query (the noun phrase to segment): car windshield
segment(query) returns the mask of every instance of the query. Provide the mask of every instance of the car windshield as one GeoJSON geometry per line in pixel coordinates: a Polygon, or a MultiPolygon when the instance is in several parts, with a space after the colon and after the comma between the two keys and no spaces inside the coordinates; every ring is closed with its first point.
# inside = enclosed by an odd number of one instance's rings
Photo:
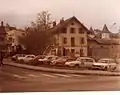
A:
{"type": "Polygon", "coordinates": [[[34,58],[34,56],[26,56],[29,58],[34,58]]]}
{"type": "Polygon", "coordinates": [[[21,57],[25,57],[25,55],[23,54],[21,54],[17,56],[21,57]]]}
{"type": "Polygon", "coordinates": [[[113,60],[100,60],[97,62],[104,63],[115,63],[115,61],[113,60]]]}
{"type": "Polygon", "coordinates": [[[40,59],[46,58],[43,56],[38,56],[35,58],[40,59]]]}
{"type": "Polygon", "coordinates": [[[81,59],[82,62],[93,62],[93,59],[81,59]]]}
{"type": "Polygon", "coordinates": [[[107,60],[100,60],[97,62],[103,63],[107,63],[109,61],[107,60]]]}
{"type": "Polygon", "coordinates": [[[74,61],[76,59],[67,59],[67,61],[74,61]]]}
{"type": "Polygon", "coordinates": [[[52,59],[54,57],[47,57],[44,59],[52,59]]]}

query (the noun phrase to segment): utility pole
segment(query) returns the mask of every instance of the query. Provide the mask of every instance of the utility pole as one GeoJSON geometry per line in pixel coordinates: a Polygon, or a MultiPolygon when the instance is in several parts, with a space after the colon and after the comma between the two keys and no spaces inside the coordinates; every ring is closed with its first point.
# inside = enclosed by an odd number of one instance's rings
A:
{"type": "MultiPolygon", "coordinates": [[[[113,41],[112,37],[110,37],[110,59],[113,52],[112,48],[114,47],[111,45],[113,45],[112,41],[113,41]]],[[[111,29],[117,24],[115,23],[114,22],[110,28],[111,29]]]]}

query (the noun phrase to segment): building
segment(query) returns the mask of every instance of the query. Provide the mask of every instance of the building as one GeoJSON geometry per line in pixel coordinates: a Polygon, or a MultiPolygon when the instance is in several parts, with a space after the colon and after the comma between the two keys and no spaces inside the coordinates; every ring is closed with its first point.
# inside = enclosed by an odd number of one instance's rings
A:
{"type": "Polygon", "coordinates": [[[88,37],[93,38],[95,37],[95,35],[94,31],[92,27],[90,27],[90,29],[88,33],[88,37]]]}
{"type": "Polygon", "coordinates": [[[107,27],[107,25],[103,25],[105,26],[103,27],[102,31],[97,32],[93,38],[89,36],[88,39],[88,56],[89,56],[93,57],[97,59],[102,58],[113,58],[120,57],[120,39],[117,34],[111,33],[107,27]]]}
{"type": "Polygon", "coordinates": [[[7,34],[6,38],[9,44],[8,48],[8,52],[15,52],[17,50],[18,46],[21,46],[23,49],[24,47],[21,43],[20,45],[19,38],[20,37],[21,37],[25,36],[26,32],[22,30],[16,29],[13,30],[7,31],[7,34]]]}
{"type": "Polygon", "coordinates": [[[120,49],[120,44],[116,41],[112,40],[100,39],[92,38],[88,38],[88,56],[93,57],[97,59],[102,58],[116,58],[116,57],[120,56],[120,52],[119,47],[120,49]]]}
{"type": "Polygon", "coordinates": [[[52,30],[54,34],[53,41],[53,49],[55,53],[55,54],[65,56],[78,54],[77,55],[83,56],[87,56],[87,34],[89,31],[77,18],[73,16],[73,17],[70,18],[66,20],[62,19],[61,19],[59,24],[56,25],[56,22],[53,23],[53,28],[52,30]]]}

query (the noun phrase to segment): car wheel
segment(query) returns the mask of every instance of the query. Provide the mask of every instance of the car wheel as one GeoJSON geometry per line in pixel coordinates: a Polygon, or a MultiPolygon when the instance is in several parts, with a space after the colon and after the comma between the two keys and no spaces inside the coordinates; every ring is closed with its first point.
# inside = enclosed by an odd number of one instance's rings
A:
{"type": "Polygon", "coordinates": [[[109,69],[106,67],[103,69],[106,71],[109,69]]]}
{"type": "Polygon", "coordinates": [[[111,67],[107,70],[111,71],[115,71],[116,67],[111,68],[113,67],[111,67]]]}
{"type": "Polygon", "coordinates": [[[115,71],[116,69],[116,67],[112,68],[112,71],[115,71]]]}

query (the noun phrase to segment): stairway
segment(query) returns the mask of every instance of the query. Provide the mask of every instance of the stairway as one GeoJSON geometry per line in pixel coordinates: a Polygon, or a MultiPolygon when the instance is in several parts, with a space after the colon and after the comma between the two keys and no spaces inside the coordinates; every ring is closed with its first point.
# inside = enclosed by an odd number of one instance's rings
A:
{"type": "Polygon", "coordinates": [[[45,52],[44,50],[43,55],[48,55],[53,48],[54,50],[54,46],[52,45],[48,45],[50,46],[46,47],[45,52]]]}

